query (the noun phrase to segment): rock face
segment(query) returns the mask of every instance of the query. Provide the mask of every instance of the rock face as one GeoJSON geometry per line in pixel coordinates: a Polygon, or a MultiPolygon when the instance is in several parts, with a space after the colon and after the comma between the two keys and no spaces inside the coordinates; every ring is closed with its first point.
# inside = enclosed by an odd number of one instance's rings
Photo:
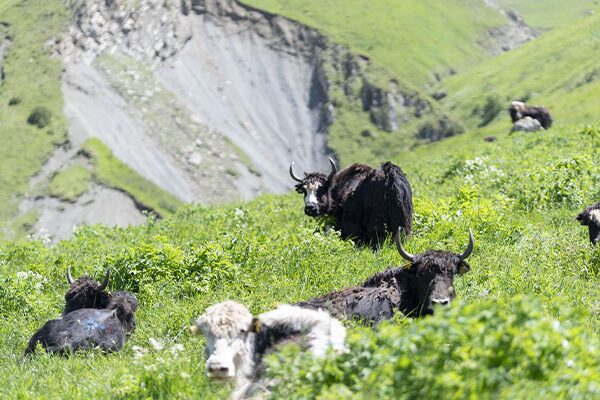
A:
{"type": "Polygon", "coordinates": [[[518,13],[513,10],[506,10],[495,0],[482,0],[486,5],[496,10],[507,19],[506,23],[487,32],[488,40],[481,44],[487,48],[490,54],[495,55],[512,50],[526,42],[534,39],[539,33],[529,26],[518,13]]]}

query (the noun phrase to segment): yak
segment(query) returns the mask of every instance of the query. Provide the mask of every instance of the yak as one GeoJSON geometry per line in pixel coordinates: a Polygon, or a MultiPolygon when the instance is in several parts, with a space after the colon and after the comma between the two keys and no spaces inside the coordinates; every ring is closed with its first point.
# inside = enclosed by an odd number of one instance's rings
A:
{"type": "Polygon", "coordinates": [[[526,117],[530,117],[538,121],[544,129],[549,129],[553,122],[551,115],[547,108],[539,106],[526,106],[525,103],[518,101],[512,101],[510,106],[508,109],[512,122],[514,123],[526,117]]]}
{"type": "Polygon", "coordinates": [[[289,168],[289,175],[298,183],[295,187],[297,192],[304,194],[305,205],[304,212],[310,216],[333,216],[335,220],[335,229],[340,230],[342,239],[354,239],[359,245],[368,245],[374,249],[380,246],[388,232],[393,233],[400,227],[406,235],[412,234],[413,207],[411,186],[401,168],[389,162],[383,163],[381,167],[376,169],[364,164],[355,163],[338,172],[334,161],[330,157],[331,171],[328,175],[317,172],[305,173],[303,178],[297,177],[293,170],[293,161],[289,168]]]}
{"type": "Polygon", "coordinates": [[[591,243],[595,245],[600,239],[600,202],[587,207],[584,211],[577,215],[576,219],[580,221],[581,225],[587,225],[589,230],[589,236],[591,243]]]}
{"type": "Polygon", "coordinates": [[[83,308],[68,313],[60,318],[48,321],[31,337],[25,352],[25,356],[32,354],[35,350],[38,343],[42,345],[48,353],[69,354],[77,351],[98,348],[106,352],[114,352],[120,350],[125,342],[127,335],[135,329],[135,322],[134,313],[138,306],[137,300],[130,292],[116,291],[111,296],[107,307],[103,309],[89,308],[83,308]]]}
{"type": "Polygon", "coordinates": [[[416,317],[433,313],[433,304],[448,305],[455,296],[453,284],[454,276],[468,272],[470,267],[466,260],[472,253],[474,246],[473,234],[470,229],[469,243],[465,251],[459,254],[446,251],[432,250],[416,255],[409,254],[402,246],[400,236],[401,232],[399,228],[395,238],[397,249],[401,256],[411,263],[406,267],[390,268],[369,278],[360,286],[330,293],[295,305],[311,309],[324,309],[330,312],[334,317],[347,319],[354,318],[366,323],[376,324],[382,320],[391,318],[397,310],[407,316],[416,317]]]}
{"type": "Polygon", "coordinates": [[[138,306],[137,300],[133,294],[123,291],[116,291],[112,294],[106,291],[111,272],[107,269],[104,280],[100,284],[86,275],[75,280],[71,276],[70,268],[67,268],[67,281],[71,285],[65,296],[65,306],[61,318],[48,321],[31,337],[25,352],[26,356],[34,352],[39,342],[49,353],[65,354],[85,349],[89,349],[97,347],[107,352],[117,351],[121,349],[127,336],[134,330],[136,325],[134,314],[138,306]]]}
{"type": "Polygon", "coordinates": [[[233,301],[225,301],[209,307],[195,322],[190,328],[193,334],[203,334],[207,340],[205,350],[207,376],[212,379],[225,381],[234,379],[236,384],[231,399],[240,399],[249,397],[266,389],[268,384],[262,379],[265,369],[262,359],[266,353],[273,351],[285,343],[296,342],[306,347],[314,357],[322,357],[329,348],[338,351],[344,351],[346,331],[340,322],[324,311],[314,311],[288,305],[281,305],[276,309],[253,317],[249,310],[241,304],[233,301]]]}

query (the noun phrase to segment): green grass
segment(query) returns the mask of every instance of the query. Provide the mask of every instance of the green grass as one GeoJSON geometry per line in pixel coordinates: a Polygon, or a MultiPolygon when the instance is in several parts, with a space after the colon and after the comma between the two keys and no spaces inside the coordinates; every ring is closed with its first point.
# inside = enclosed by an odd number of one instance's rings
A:
{"type": "Polygon", "coordinates": [[[51,57],[46,42],[63,31],[69,16],[61,1],[55,0],[40,2],[2,0],[0,4],[0,20],[9,24],[8,35],[12,40],[3,64],[5,78],[0,89],[0,142],[0,172],[0,225],[4,224],[12,218],[16,212],[18,203],[23,194],[27,191],[29,178],[37,172],[57,144],[64,140],[66,133],[66,125],[62,112],[63,103],[60,88],[60,77],[62,65],[58,59],[51,57]],[[28,124],[27,120],[30,113],[35,107],[46,107],[51,113],[51,123],[43,128],[28,124]],[[9,106],[10,98],[20,97],[21,103],[9,106]]]}
{"type": "Polygon", "coordinates": [[[173,196],[142,177],[114,156],[110,150],[99,139],[93,138],[87,140],[82,147],[83,152],[90,157],[94,166],[93,173],[93,178],[103,185],[124,191],[130,195],[143,205],[153,210],[161,216],[165,216],[171,214],[181,206],[182,202],[173,196]]]}
{"type": "Polygon", "coordinates": [[[74,201],[88,190],[91,177],[91,173],[83,166],[73,165],[59,171],[51,177],[47,190],[48,195],[69,201],[74,201]]]}
{"type": "MultiPolygon", "coordinates": [[[[434,318],[412,321],[401,319],[372,330],[350,326],[350,353],[316,364],[290,349],[283,360],[271,360],[287,378],[277,390],[281,398],[351,398],[470,397],[525,398],[535,391],[542,398],[596,396],[600,325],[600,248],[590,246],[587,231],[573,217],[600,195],[600,177],[595,166],[600,163],[600,131],[597,126],[572,126],[534,134],[501,135],[494,144],[473,140],[484,131],[415,149],[413,156],[396,160],[407,173],[415,192],[415,234],[405,245],[413,253],[435,248],[458,251],[464,248],[470,226],[476,239],[470,272],[455,279],[457,303],[434,318]],[[399,378],[417,372],[413,387],[399,378]]],[[[49,249],[38,242],[9,242],[0,247],[0,367],[5,372],[0,379],[0,395],[36,398],[90,397],[105,398],[225,398],[231,389],[205,380],[202,338],[191,337],[185,328],[209,305],[228,298],[244,302],[255,313],[359,283],[373,273],[403,262],[390,241],[376,254],[341,240],[334,232],[324,233],[321,223],[302,214],[302,197],[292,192],[284,196],[265,195],[250,202],[224,206],[186,206],[171,217],[127,229],[98,226],[80,227],[74,238],[49,249]],[[64,272],[69,264],[76,275],[87,273],[99,277],[108,266],[113,274],[111,289],[134,290],[140,302],[137,329],[121,353],[104,356],[97,353],[68,358],[39,355],[24,364],[17,364],[29,337],[46,320],[59,315],[66,286],[64,272]],[[164,347],[156,350],[148,339],[158,339],[164,347]]]]}
{"type": "Polygon", "coordinates": [[[557,0],[500,0],[498,1],[504,8],[516,10],[525,20],[529,25],[537,29],[545,30],[567,25],[572,23],[578,19],[597,11],[600,6],[599,0],[571,0],[567,1],[557,0]]]}

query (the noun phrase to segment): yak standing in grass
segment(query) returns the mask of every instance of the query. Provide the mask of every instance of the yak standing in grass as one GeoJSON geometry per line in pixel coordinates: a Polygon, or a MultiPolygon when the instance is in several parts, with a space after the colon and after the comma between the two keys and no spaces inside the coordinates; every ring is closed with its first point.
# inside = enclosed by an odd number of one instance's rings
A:
{"type": "Polygon", "coordinates": [[[600,239],[600,202],[586,208],[584,211],[577,215],[576,219],[580,221],[581,225],[588,226],[589,230],[589,236],[591,243],[595,245],[600,239]]]}
{"type": "Polygon", "coordinates": [[[335,217],[335,228],[341,231],[342,238],[354,239],[360,244],[364,244],[376,249],[389,233],[395,233],[400,227],[406,235],[412,234],[413,207],[411,186],[402,170],[390,162],[385,162],[380,168],[375,169],[367,165],[355,163],[338,172],[334,162],[330,157],[331,171],[328,175],[317,172],[305,173],[303,178],[296,176],[293,170],[293,162],[289,168],[290,176],[298,183],[295,187],[297,192],[304,194],[305,205],[304,212],[310,216],[329,215],[335,217]]]}
{"type": "Polygon", "coordinates": [[[417,317],[434,312],[431,307],[435,304],[446,305],[450,303],[455,296],[453,284],[454,276],[468,272],[470,268],[466,260],[472,253],[474,246],[474,239],[471,230],[467,248],[462,254],[456,254],[451,252],[434,250],[415,255],[409,254],[402,246],[399,229],[395,239],[398,251],[402,257],[411,263],[406,267],[391,268],[383,272],[378,273],[368,279],[360,286],[330,293],[304,302],[297,303],[298,306],[313,309],[326,309],[335,317],[342,318],[355,318],[368,323],[377,323],[382,320],[391,318],[397,310],[405,315],[417,317]]]}
{"type": "Polygon", "coordinates": [[[67,279],[71,286],[65,296],[66,305],[61,318],[48,321],[31,337],[25,352],[25,356],[32,354],[39,342],[49,353],[67,354],[82,350],[98,348],[106,352],[112,352],[120,350],[125,342],[127,335],[133,331],[136,325],[134,314],[138,306],[137,300],[133,294],[123,291],[117,291],[112,294],[104,290],[107,286],[110,275],[108,269],[104,280],[101,284],[86,276],[73,280],[68,268],[67,273],[67,279]]]}
{"type": "Polygon", "coordinates": [[[190,328],[193,334],[203,334],[206,339],[206,368],[208,377],[217,380],[235,380],[236,386],[231,399],[240,399],[249,397],[254,394],[268,390],[268,384],[263,378],[265,367],[261,360],[265,354],[275,350],[284,343],[296,342],[308,349],[315,357],[322,357],[329,348],[339,351],[345,350],[345,329],[341,323],[326,312],[310,310],[288,305],[281,305],[276,309],[254,317],[246,307],[234,301],[226,301],[209,307],[190,328]]]}
{"type": "Polygon", "coordinates": [[[544,129],[549,129],[553,122],[551,115],[547,108],[539,106],[526,106],[525,103],[518,101],[513,101],[510,106],[508,110],[512,120],[513,124],[525,118],[525,117],[529,117],[538,121],[544,129]]]}

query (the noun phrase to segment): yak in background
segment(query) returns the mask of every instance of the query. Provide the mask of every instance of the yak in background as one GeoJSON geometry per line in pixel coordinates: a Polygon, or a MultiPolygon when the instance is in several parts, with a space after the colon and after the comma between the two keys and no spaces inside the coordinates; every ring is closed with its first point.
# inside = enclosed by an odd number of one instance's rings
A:
{"type": "Polygon", "coordinates": [[[61,318],[48,321],[39,329],[32,336],[25,351],[25,356],[32,354],[39,342],[49,353],[67,354],[81,350],[99,348],[106,352],[112,352],[120,350],[125,342],[127,335],[133,331],[136,325],[134,314],[138,306],[137,300],[133,294],[123,291],[116,291],[111,294],[105,290],[108,284],[110,274],[108,269],[104,281],[100,284],[86,275],[74,281],[68,268],[67,273],[67,280],[71,285],[65,296],[65,307],[61,318]]]}
{"type": "Polygon", "coordinates": [[[448,305],[455,296],[453,284],[454,276],[468,272],[470,267],[466,260],[471,254],[474,248],[474,239],[471,229],[467,248],[463,253],[457,254],[446,251],[432,250],[416,255],[409,254],[402,246],[399,229],[394,240],[401,257],[412,263],[405,267],[390,268],[369,278],[360,286],[330,293],[304,302],[297,303],[298,306],[313,309],[325,309],[338,318],[355,318],[368,323],[377,323],[384,319],[390,319],[397,310],[408,316],[418,317],[433,312],[432,308],[433,304],[448,305]]]}
{"type": "Polygon", "coordinates": [[[533,119],[538,121],[544,129],[550,128],[553,122],[551,115],[547,108],[539,106],[528,106],[524,103],[519,101],[513,101],[508,109],[511,119],[514,124],[523,119],[529,117],[533,119]]]}
{"type": "Polygon", "coordinates": [[[577,215],[576,219],[580,221],[581,225],[588,226],[589,232],[589,237],[592,244],[596,244],[600,239],[600,202],[586,208],[584,211],[577,215]]]}
{"type": "Polygon", "coordinates": [[[401,168],[389,162],[385,162],[381,167],[376,169],[364,164],[355,163],[338,172],[334,162],[330,157],[331,171],[328,175],[318,172],[305,173],[303,178],[296,176],[293,170],[293,162],[289,168],[290,176],[298,183],[295,187],[297,192],[304,194],[305,206],[305,214],[312,216],[328,215],[335,217],[335,228],[341,231],[341,237],[355,239],[358,244],[365,244],[375,249],[384,241],[388,232],[394,234],[400,227],[406,235],[412,234],[413,207],[411,186],[401,168]]]}

